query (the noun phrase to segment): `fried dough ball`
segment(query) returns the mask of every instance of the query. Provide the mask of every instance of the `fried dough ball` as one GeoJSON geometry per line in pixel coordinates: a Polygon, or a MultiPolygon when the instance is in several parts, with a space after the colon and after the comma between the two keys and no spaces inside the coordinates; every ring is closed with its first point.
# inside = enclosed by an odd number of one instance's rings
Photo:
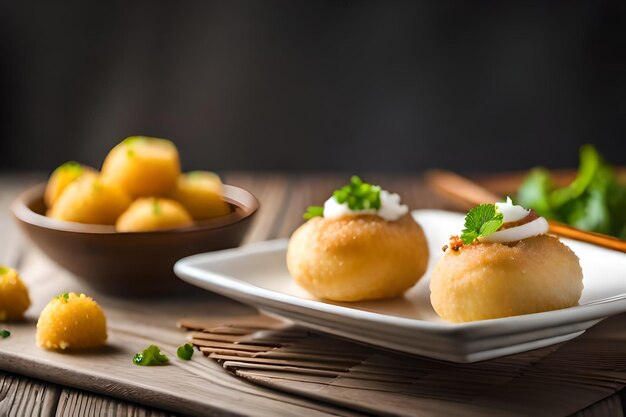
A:
{"type": "Polygon", "coordinates": [[[19,320],[23,318],[24,313],[29,307],[31,303],[27,289],[16,270],[4,266],[0,266],[0,321],[11,320],[19,320]]]}
{"type": "Polygon", "coordinates": [[[68,185],[55,203],[47,212],[48,216],[59,220],[91,224],[113,225],[118,217],[126,210],[131,203],[130,199],[122,190],[115,186],[101,181],[97,176],[85,175],[68,185]]]}
{"type": "Polygon", "coordinates": [[[171,197],[182,204],[194,220],[203,220],[228,214],[231,210],[229,204],[224,201],[222,191],[222,183],[218,175],[214,173],[205,171],[194,171],[181,175],[178,179],[176,187],[171,197]]]}
{"type": "Polygon", "coordinates": [[[74,161],[69,161],[56,168],[51,175],[47,183],[44,194],[44,201],[47,207],[51,207],[56,201],[68,185],[83,175],[97,175],[97,171],[90,167],[82,165],[74,161]]]}
{"type": "Polygon", "coordinates": [[[91,348],[104,345],[107,339],[106,317],[100,307],[92,298],[85,295],[71,292],[62,294],[54,298],[42,311],[38,320],[36,338],[38,346],[47,349],[58,350],[91,348]]]}
{"type": "Polygon", "coordinates": [[[167,199],[157,198],[140,198],[133,202],[129,208],[120,216],[116,224],[116,230],[120,232],[133,232],[148,231],[164,229],[169,229],[191,225],[193,221],[182,205],[175,201],[167,199]]]}
{"type": "Polygon", "coordinates": [[[583,290],[582,271],[578,257],[565,245],[555,237],[546,234],[506,244],[496,243],[478,243],[463,247],[458,251],[448,250],[434,268],[430,282],[431,302],[436,312],[446,320],[454,322],[464,322],[512,316],[566,308],[577,304],[583,290]]]}
{"type": "Polygon", "coordinates": [[[337,301],[355,301],[384,298],[399,296],[416,283],[425,272],[429,256],[426,240],[422,229],[409,214],[396,221],[387,221],[376,215],[350,215],[337,218],[315,217],[304,224],[293,233],[289,243],[287,255],[287,266],[296,282],[317,297],[337,301]]]}
{"type": "Polygon", "coordinates": [[[169,140],[139,136],[134,136],[126,139],[112,149],[106,157],[102,167],[102,176],[103,180],[119,187],[132,197],[165,196],[172,192],[176,184],[181,171],[178,151],[175,145],[169,140]]]}

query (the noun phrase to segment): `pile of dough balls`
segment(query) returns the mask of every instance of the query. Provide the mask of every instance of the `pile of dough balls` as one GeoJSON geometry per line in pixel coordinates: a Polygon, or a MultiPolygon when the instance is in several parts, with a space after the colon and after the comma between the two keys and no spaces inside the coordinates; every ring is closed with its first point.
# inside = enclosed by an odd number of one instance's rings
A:
{"type": "Polygon", "coordinates": [[[195,222],[229,214],[232,207],[223,199],[222,184],[220,177],[211,172],[201,171],[181,173],[179,154],[175,145],[170,140],[138,136],[126,139],[114,147],[104,160],[101,172],[75,162],[67,162],[56,169],[48,181],[44,195],[44,201],[48,209],[47,216],[58,220],[90,224],[115,225],[118,232],[134,232],[167,229],[189,226],[195,222]]]}
{"type": "Polygon", "coordinates": [[[44,309],[41,313],[38,321],[36,339],[39,346],[46,349],[57,350],[92,348],[104,345],[107,339],[106,319],[99,305],[91,298],[83,294],[77,294],[72,292],[62,294],[54,298],[44,309]]]}
{"type": "Polygon", "coordinates": [[[22,319],[25,312],[29,307],[31,303],[28,291],[26,287],[20,278],[16,270],[4,266],[0,266],[0,321],[12,321],[22,319]]]}

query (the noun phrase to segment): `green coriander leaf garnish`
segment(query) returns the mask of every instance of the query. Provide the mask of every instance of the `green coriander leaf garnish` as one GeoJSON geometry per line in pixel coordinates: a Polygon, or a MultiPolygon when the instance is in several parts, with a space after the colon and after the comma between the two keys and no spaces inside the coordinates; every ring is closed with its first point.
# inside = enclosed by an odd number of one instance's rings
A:
{"type": "Polygon", "coordinates": [[[3,329],[1,329],[0,332],[0,338],[6,338],[10,336],[10,331],[3,329]]]}
{"type": "Polygon", "coordinates": [[[166,365],[169,361],[168,357],[162,353],[161,354],[160,348],[155,345],[151,345],[148,347],[142,351],[144,352],[136,353],[133,358],[133,364],[141,366],[159,366],[166,365]]]}
{"type": "Polygon", "coordinates": [[[161,206],[158,199],[153,199],[152,204],[153,213],[155,216],[159,216],[160,215],[162,211],[161,206]]]}
{"type": "Polygon", "coordinates": [[[324,206],[310,206],[307,208],[307,212],[303,215],[304,219],[308,220],[315,217],[323,217],[324,210],[324,206]]]}
{"type": "Polygon", "coordinates": [[[7,274],[9,272],[9,268],[4,266],[0,266],[0,276],[7,274]]]}
{"type": "Polygon", "coordinates": [[[495,204],[482,204],[471,209],[466,215],[465,220],[464,229],[460,237],[464,244],[470,244],[479,238],[488,236],[496,232],[503,225],[503,214],[498,212],[495,204]]]}
{"type": "Polygon", "coordinates": [[[194,352],[193,345],[188,343],[185,344],[180,346],[179,346],[176,353],[179,358],[183,360],[190,360],[194,352]]]}

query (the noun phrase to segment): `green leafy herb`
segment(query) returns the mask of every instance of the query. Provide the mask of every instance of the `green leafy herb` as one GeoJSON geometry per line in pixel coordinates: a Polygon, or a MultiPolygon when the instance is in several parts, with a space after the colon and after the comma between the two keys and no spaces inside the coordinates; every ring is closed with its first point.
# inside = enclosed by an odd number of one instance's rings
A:
{"type": "Polygon", "coordinates": [[[518,191],[517,199],[519,204],[535,210],[539,215],[565,223],[584,230],[606,234],[626,239],[626,185],[620,182],[612,167],[605,162],[593,146],[585,144],[580,150],[580,164],[577,176],[570,184],[564,187],[556,187],[553,183],[547,170],[540,168],[533,169],[523,182],[518,191]]]}
{"type": "Polygon", "coordinates": [[[165,365],[169,362],[169,358],[160,351],[160,348],[155,345],[151,345],[142,351],[144,352],[136,353],[133,358],[133,364],[141,366],[160,366],[165,365]]]}
{"type": "Polygon", "coordinates": [[[307,208],[307,212],[303,215],[304,219],[308,220],[315,217],[323,217],[324,210],[324,206],[310,206],[307,208]]]}
{"type": "MultiPolygon", "coordinates": [[[[347,204],[350,210],[357,211],[370,209],[379,210],[381,205],[380,196],[381,187],[364,182],[357,176],[352,176],[350,183],[333,192],[333,198],[340,204],[347,204]]],[[[314,217],[323,216],[323,207],[319,206],[309,206],[303,217],[308,220],[314,217]]]]}
{"type": "Polygon", "coordinates": [[[183,360],[190,360],[194,352],[193,345],[188,343],[185,344],[180,346],[179,346],[176,353],[179,358],[183,360]]]}
{"type": "Polygon", "coordinates": [[[11,334],[10,331],[4,329],[0,329],[0,338],[8,338],[10,335],[11,334]]]}
{"type": "Polygon", "coordinates": [[[9,268],[4,266],[0,266],[0,276],[4,275],[8,273],[10,269],[9,268]]]}
{"type": "Polygon", "coordinates": [[[460,237],[464,244],[469,244],[481,237],[489,236],[497,231],[503,225],[503,214],[497,211],[495,204],[482,204],[471,209],[466,215],[465,220],[464,229],[460,237]]]}

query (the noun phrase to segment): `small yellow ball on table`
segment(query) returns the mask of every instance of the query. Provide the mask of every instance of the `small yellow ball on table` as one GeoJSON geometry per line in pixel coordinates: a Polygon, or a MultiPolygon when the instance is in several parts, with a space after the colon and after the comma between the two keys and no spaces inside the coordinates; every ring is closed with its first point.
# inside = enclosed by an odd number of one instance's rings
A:
{"type": "Polygon", "coordinates": [[[39,346],[46,349],[57,350],[94,348],[104,345],[107,339],[106,317],[100,307],[92,298],[85,295],[71,292],[61,294],[53,299],[42,311],[38,321],[36,339],[39,346]]]}
{"type": "Polygon", "coordinates": [[[19,320],[23,318],[24,313],[29,307],[31,303],[27,289],[16,270],[5,266],[0,266],[0,321],[6,321],[19,320]]]}

